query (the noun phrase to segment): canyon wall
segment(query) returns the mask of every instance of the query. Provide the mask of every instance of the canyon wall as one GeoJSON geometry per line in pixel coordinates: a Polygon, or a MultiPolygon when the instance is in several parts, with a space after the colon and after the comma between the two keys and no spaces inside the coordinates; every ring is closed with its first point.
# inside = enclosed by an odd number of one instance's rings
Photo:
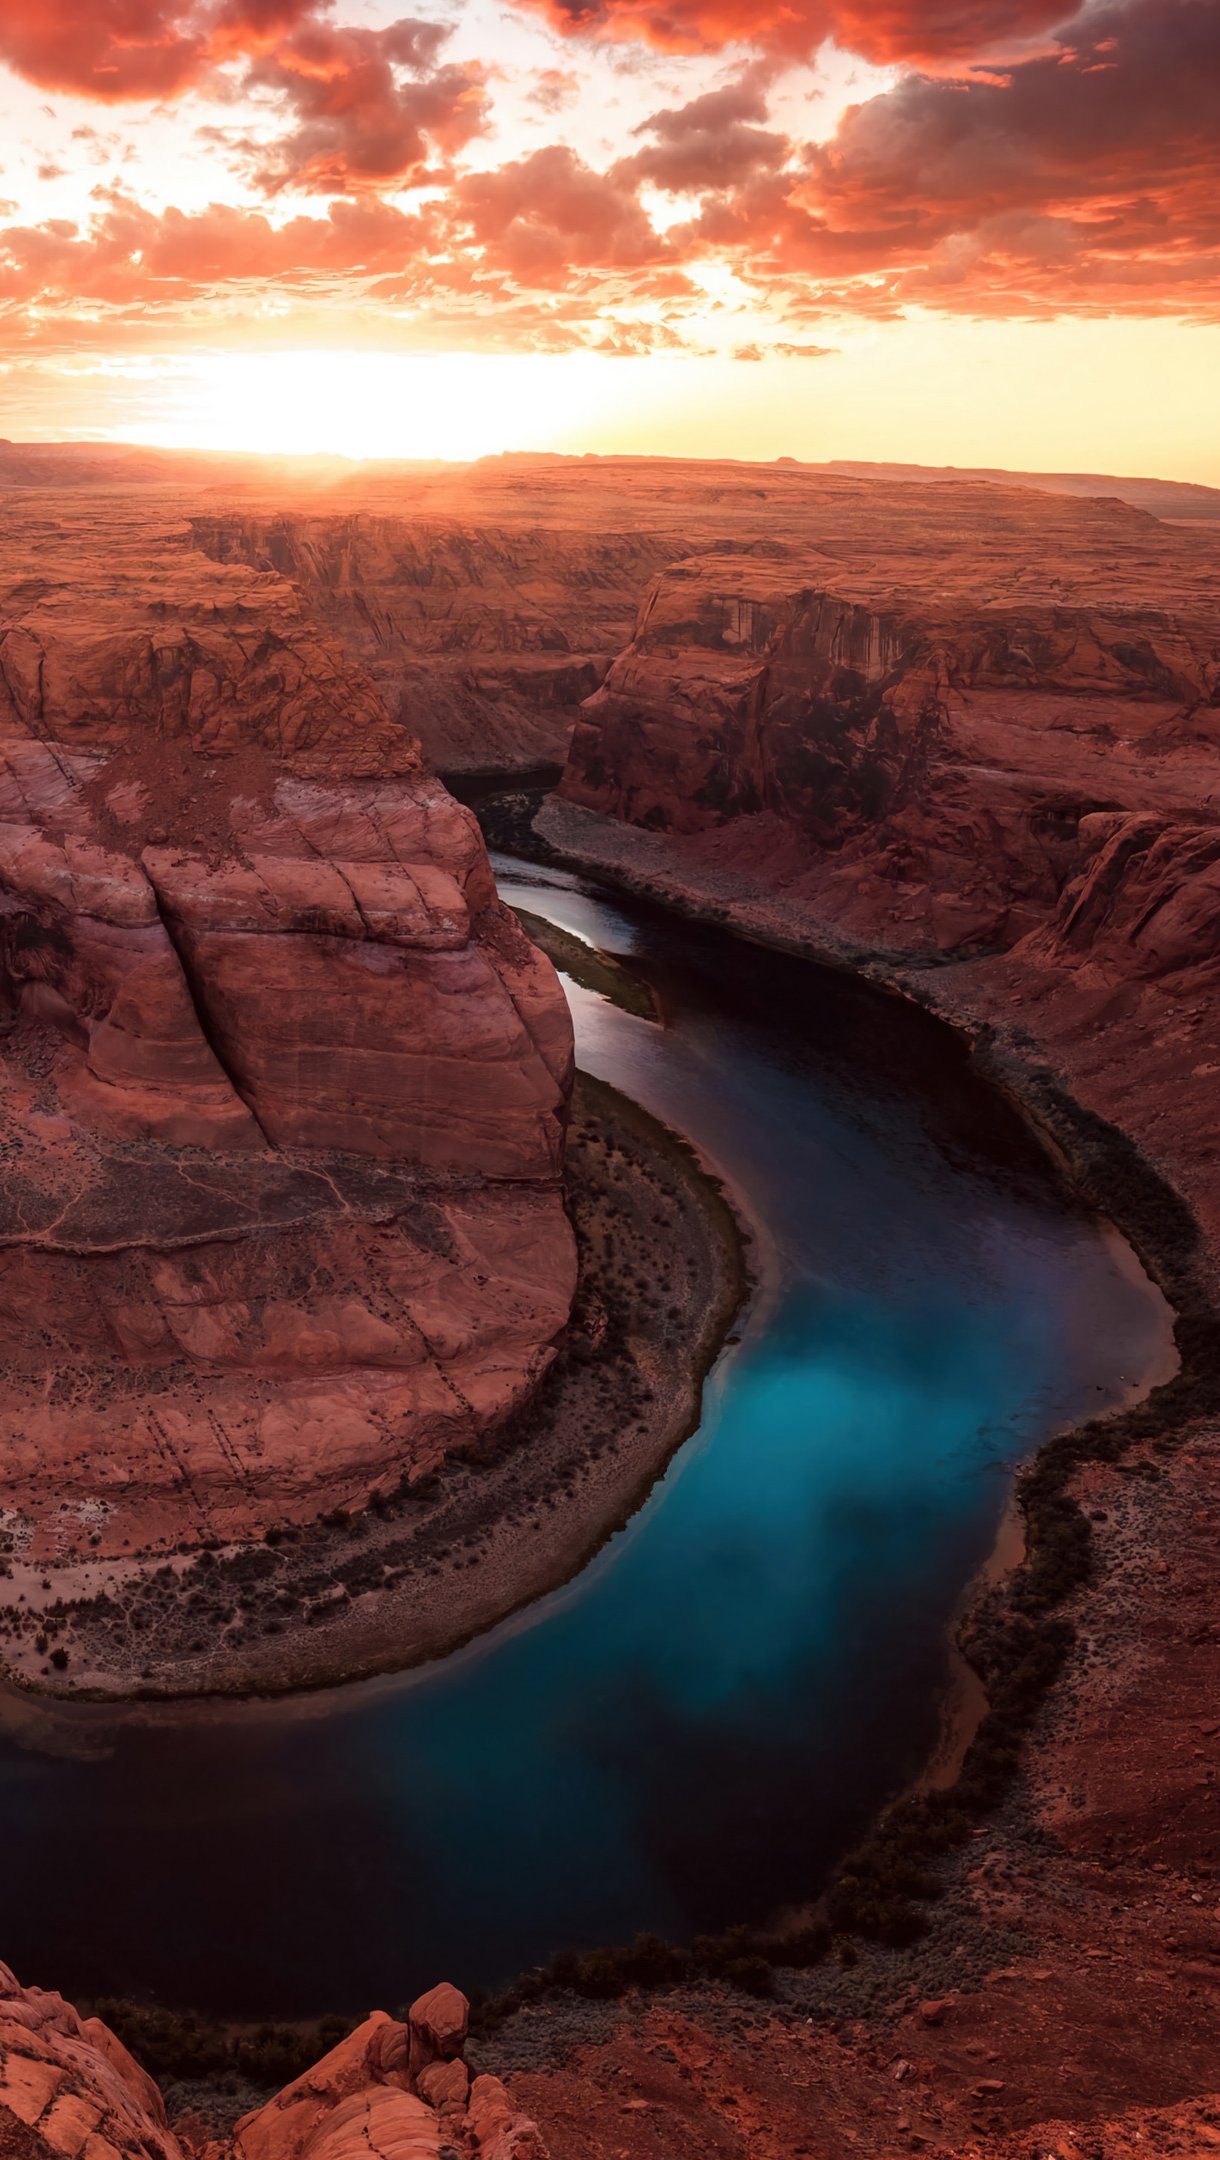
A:
{"type": "Polygon", "coordinates": [[[262,1532],[365,1497],[378,1476],[409,1480],[493,1427],[530,1393],[550,1361],[575,1289],[574,1248],[560,1187],[572,1054],[569,1014],[554,972],[498,901],[475,821],[430,776],[369,678],[315,622],[283,578],[207,561],[182,527],[128,503],[101,517],[67,501],[11,520],[0,601],[0,1322],[5,1334],[0,1519],[15,1596],[24,1570],[82,1590],[103,1559],[262,1532]]]}
{"type": "Polygon", "coordinates": [[[196,544],[217,562],[242,563],[289,578],[312,613],[375,680],[390,711],[421,742],[431,765],[451,774],[562,763],[573,718],[627,638],[640,592],[654,571],[673,554],[673,544],[646,533],[493,528],[372,513],[306,515],[292,511],[258,516],[197,516],[192,520],[196,544]]]}
{"type": "MultiPolygon", "coordinates": [[[[1201,886],[1144,945],[1149,966],[1189,917],[1199,935],[1215,917],[1206,840],[1164,840],[1186,808],[1206,819],[1220,810],[1214,763],[1220,740],[1220,609],[1198,563],[1192,591],[1158,595],[1140,587],[1089,592],[1080,566],[1048,565],[1041,591],[1007,593],[994,560],[973,578],[907,533],[904,565],[898,529],[890,563],[833,563],[782,542],[727,547],[671,566],[653,581],[629,645],[579,715],[560,798],[643,829],[692,841],[711,860],[768,866],[773,881],[799,884],[822,919],[861,941],[929,952],[1007,947],[1047,922],[1103,849],[1106,910],[1098,893],[1072,917],[1076,945],[1113,914],[1121,864],[1201,886]],[[1133,816],[1141,839],[1115,848],[1116,823],[1133,816]],[[1154,828],[1163,833],[1159,856],[1148,854],[1154,828]]],[[[1142,527],[1152,553],[1165,529],[1138,513],[1107,505],[1120,541],[1142,527]]]]}

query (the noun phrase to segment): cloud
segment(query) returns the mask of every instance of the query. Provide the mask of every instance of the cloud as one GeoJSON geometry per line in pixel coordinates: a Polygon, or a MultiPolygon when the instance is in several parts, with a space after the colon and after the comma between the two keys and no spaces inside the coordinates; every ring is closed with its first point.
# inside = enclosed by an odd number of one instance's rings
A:
{"type": "MultiPolygon", "coordinates": [[[[1001,66],[950,75],[911,71],[849,109],[827,141],[800,144],[770,121],[767,62],[742,63],[736,78],[683,103],[663,103],[636,126],[626,154],[601,171],[562,139],[483,171],[462,170],[461,149],[487,126],[491,73],[450,59],[445,26],[411,16],[375,29],[324,20],[295,0],[214,0],[209,15],[159,12],[167,39],[188,27],[236,73],[248,104],[243,133],[223,137],[277,214],[234,204],[156,214],[124,191],[97,190],[88,220],[11,223],[0,228],[0,311],[7,350],[177,323],[194,337],[213,324],[268,323],[279,308],[332,330],[337,309],[394,338],[449,329],[456,340],[508,349],[677,350],[714,307],[765,355],[821,358],[828,317],[895,318],[914,307],[981,316],[1129,313],[1220,320],[1220,9],[1215,0],[1093,0],[1062,29],[1001,66]],[[678,220],[659,232],[647,212],[654,188],[673,198],[678,220]],[[291,192],[330,199],[326,215],[285,215],[291,192]],[[430,184],[414,213],[382,198],[421,180],[430,184]]],[[[98,35],[139,41],[155,18],[150,0],[100,0],[93,13],[98,35]]],[[[927,19],[993,29],[1000,10],[966,5],[922,10],[927,19]]],[[[83,161],[101,141],[77,131],[83,161]]],[[[895,23],[900,10],[874,10],[877,23],[895,23]]],[[[693,22],[697,0],[672,1],[693,22]]]]}
{"type": "Polygon", "coordinates": [[[541,114],[555,115],[571,104],[580,92],[580,77],[576,72],[555,68],[534,71],[532,86],[527,95],[527,102],[541,114]]]}
{"type": "MultiPolygon", "coordinates": [[[[726,155],[718,183],[714,152],[689,164],[697,209],[667,235],[679,261],[715,256],[799,322],[842,312],[890,319],[911,305],[982,315],[1173,314],[1208,320],[1220,318],[1220,137],[1214,118],[1220,93],[1220,11],[1208,0],[1095,0],[1075,24],[1036,53],[999,71],[951,79],[915,74],[848,110],[828,142],[749,157],[726,155]]],[[[681,148],[680,116],[666,115],[656,143],[661,154],[681,148]]]]}
{"type": "Polygon", "coordinates": [[[264,214],[220,203],[190,214],[172,208],[158,215],[115,191],[106,192],[96,215],[85,228],[65,219],[0,228],[0,304],[11,344],[19,328],[15,310],[35,310],[40,337],[56,318],[76,324],[87,318],[97,330],[109,315],[122,324],[166,313],[181,322],[202,303],[241,305],[273,291],[335,291],[337,283],[352,288],[425,252],[428,234],[421,219],[381,202],[335,202],[325,218],[298,217],[276,228],[264,214]]]}
{"type": "Polygon", "coordinates": [[[542,15],[553,28],[567,35],[640,41],[669,52],[715,51],[738,42],[789,58],[806,57],[827,38],[877,64],[904,64],[938,69],[977,57],[1009,51],[1053,28],[1073,13],[1072,0],[513,0],[519,8],[542,15]]]}
{"type": "Polygon", "coordinates": [[[916,75],[848,112],[832,140],[809,151],[806,179],[793,190],[773,234],[776,261],[813,271],[892,272],[904,298],[983,310],[1211,305],[1215,250],[1220,246],[1220,137],[1215,118],[1220,87],[1220,13],[1210,0],[1102,0],[1059,36],[1052,49],[1012,66],[996,79],[938,80],[916,75]]]}
{"type": "Polygon", "coordinates": [[[207,40],[193,21],[194,9],[180,0],[6,0],[0,16],[0,58],[15,71],[43,88],[76,92],[104,99],[146,98],[170,95],[184,87],[198,72],[207,40]]]}
{"type": "Polygon", "coordinates": [[[765,91],[759,81],[747,78],[738,84],[711,91],[680,107],[658,111],[633,132],[652,140],[617,169],[666,191],[681,194],[728,190],[757,174],[782,168],[792,152],[785,136],[766,127],[767,108],[765,91]]]}
{"type": "Polygon", "coordinates": [[[484,71],[474,63],[437,65],[439,54],[450,33],[444,25],[404,18],[381,30],[342,28],[309,20],[250,66],[245,86],[268,94],[291,115],[293,125],[271,143],[252,149],[246,162],[257,184],[270,193],[286,186],[327,195],[418,180],[438,150],[452,157],[482,130],[489,116],[484,71]]]}
{"type": "Polygon", "coordinates": [[[276,41],[313,9],[316,0],[224,0],[220,6],[202,4],[202,0],[4,0],[0,12],[0,61],[40,87],[112,102],[172,97],[194,84],[218,59],[256,52],[276,41]]]}
{"type": "MultiPolygon", "coordinates": [[[[185,343],[246,341],[253,324],[261,341],[299,342],[323,312],[328,332],[399,345],[552,352],[583,349],[620,353],[683,349],[686,342],[674,322],[650,320],[639,311],[690,309],[700,295],[674,266],[631,263],[632,255],[657,253],[658,243],[619,225],[619,269],[602,266],[610,211],[603,201],[600,227],[579,171],[566,198],[568,224],[524,239],[501,201],[494,218],[481,203],[483,241],[461,240],[462,214],[442,200],[412,212],[369,195],[337,199],[323,215],[300,215],[277,224],[262,211],[227,204],[155,213],[117,190],[99,190],[97,212],[84,226],[67,219],[0,226],[0,354],[166,350],[185,343]],[[555,269],[553,246],[593,258],[587,268],[555,269]],[[532,264],[531,276],[517,281],[512,262],[532,264]]],[[[514,201],[524,202],[518,173],[509,174],[514,201]]]]}
{"type": "Polygon", "coordinates": [[[595,172],[567,145],[553,144],[492,171],[467,175],[455,184],[452,199],[454,222],[466,241],[481,250],[486,261],[532,287],[562,285],[576,269],[606,272],[636,269],[665,261],[672,252],[651,226],[630,176],[595,172]]]}
{"type": "Polygon", "coordinates": [[[426,171],[437,152],[451,158],[487,124],[486,72],[474,63],[441,65],[438,55],[452,30],[437,23],[407,17],[377,29],[331,22],[327,0],[1,0],[0,61],[39,86],[106,101],[171,100],[199,88],[265,100],[287,117],[287,128],[273,143],[240,134],[233,140],[248,177],[268,193],[286,187],[326,194],[408,183],[426,171]]]}

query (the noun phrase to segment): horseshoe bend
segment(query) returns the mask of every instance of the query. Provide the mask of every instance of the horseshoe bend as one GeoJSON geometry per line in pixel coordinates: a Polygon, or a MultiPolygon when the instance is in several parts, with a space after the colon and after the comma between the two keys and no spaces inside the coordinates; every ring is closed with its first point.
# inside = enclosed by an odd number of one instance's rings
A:
{"type": "Polygon", "coordinates": [[[4,943],[10,1021],[4,1055],[5,1506],[22,1526],[10,1545],[37,1572],[228,1540],[315,1518],[386,1476],[418,1477],[514,1409],[545,1369],[572,1304],[575,1254],[559,1186],[571,1075],[571,1028],[555,975],[497,900],[478,828],[427,771],[365,677],[308,618],[283,580],[210,565],[155,519],[122,527],[37,519],[8,533],[4,639],[4,943]]]}
{"type": "MultiPolygon", "coordinates": [[[[41,1857],[148,1789],[202,1852],[185,1763],[233,1794],[233,1851],[295,1838],[306,1744],[390,1798],[374,1820],[328,1795],[301,1838],[370,1850],[317,1904],[309,1985],[234,2013],[211,1957],[178,1992],[140,1984],[166,1945],[91,1855],[70,1895],[113,1922],[47,1920],[82,2010],[8,1975],[0,2005],[0,2117],[17,2153],[287,2156],[352,2145],[485,2159],[929,2151],[962,2160],[1202,2151],[1216,2142],[1220,1853],[1217,1843],[1217,1364],[1220,496],[1117,480],[642,459],[498,459],[458,469],[325,472],[118,449],[1,448],[0,643],[0,1526],[11,1849],[41,1857]],[[407,2013],[366,2019],[357,1944],[415,1905],[476,2006],[398,1948],[407,2013]],[[593,1932],[599,1871],[633,1948],[593,1932]]],[[[146,1824],[146,1881],[179,1936],[174,1878],[146,1824]]],[[[5,1919],[24,1944],[37,1898],[20,1892],[5,1919]]]]}

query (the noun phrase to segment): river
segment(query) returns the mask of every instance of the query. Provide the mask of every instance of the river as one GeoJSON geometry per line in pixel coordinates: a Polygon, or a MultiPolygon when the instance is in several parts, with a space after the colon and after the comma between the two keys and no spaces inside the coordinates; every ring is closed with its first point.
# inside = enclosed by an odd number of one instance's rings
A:
{"type": "Polygon", "coordinates": [[[934,1740],[953,1608],[992,1544],[1016,1463],[1054,1428],[1117,1401],[1167,1363],[1167,1311],[1120,1238],[1069,1204],[1020,1122],[942,1027],[865,986],[501,859],[504,896],[623,959],[656,989],[664,1024],[640,1018],[569,982],[580,1062],[689,1136],[722,1177],[751,1229],[758,1291],[708,1382],[702,1423],[639,1513],[575,1582],[457,1655],[419,1672],[283,1704],[221,1705],[120,1714],[81,1704],[26,1724],[17,1710],[0,1745],[0,1801],[8,1866],[0,1890],[0,1949],[24,1979],[83,1995],[114,1991],[241,2017],[394,2007],[439,1978],[492,1986],[560,1948],[628,1938],[645,1926],[680,1940],[810,1894],[874,1808],[916,1769],[934,1740]]]}

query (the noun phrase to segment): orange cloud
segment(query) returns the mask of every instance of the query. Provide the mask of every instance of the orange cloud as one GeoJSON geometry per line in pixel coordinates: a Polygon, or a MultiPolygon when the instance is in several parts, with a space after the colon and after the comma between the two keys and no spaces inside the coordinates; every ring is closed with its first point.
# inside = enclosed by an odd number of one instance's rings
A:
{"type": "Polygon", "coordinates": [[[450,27],[408,17],[376,30],[327,21],[328,0],[1,0],[0,61],[40,87],[110,102],[167,99],[215,82],[224,67],[246,93],[271,99],[290,123],[273,144],[236,140],[249,175],[269,193],[285,186],[328,195],[411,182],[427,170],[436,151],[451,157],[479,132],[488,118],[484,71],[475,65],[438,64],[450,27]]]}
{"type": "Polygon", "coordinates": [[[736,42],[792,58],[805,57],[828,37],[875,63],[940,67],[1012,47],[1055,26],[1073,12],[1072,0],[658,0],[528,0],[514,0],[517,6],[542,15],[557,30],[572,35],[636,40],[672,52],[714,51],[736,42]]]}
{"type": "Polygon", "coordinates": [[[1220,245],[1220,139],[1214,118],[1220,93],[1220,13],[1209,0],[1095,0],[1076,35],[1063,30],[1049,49],[994,73],[954,80],[916,74],[848,111],[832,139],[799,152],[799,169],[758,167],[704,188],[698,216],[669,235],[679,258],[715,252],[758,287],[777,292],[806,321],[836,310],[891,315],[911,303],[974,314],[1171,313],[1212,320],[1220,314],[1215,272],[1220,245]]]}
{"type": "Polygon", "coordinates": [[[292,117],[293,125],[270,145],[259,147],[248,162],[259,185],[270,191],[286,186],[329,195],[416,180],[426,171],[434,150],[455,154],[483,129],[488,113],[483,69],[473,65],[436,65],[450,31],[439,24],[404,18],[381,30],[339,27],[309,20],[250,66],[246,87],[271,93],[292,117]]]}
{"type": "MultiPolygon", "coordinates": [[[[802,347],[828,315],[893,318],[912,305],[974,315],[1125,314],[1220,318],[1220,9],[1213,0],[1094,0],[1069,26],[1004,66],[955,76],[908,71],[889,90],[851,107],[829,141],[799,144],[770,122],[765,65],[683,104],[665,104],[635,128],[631,152],[601,171],[563,140],[477,173],[454,166],[464,144],[487,124],[491,73],[447,60],[446,28],[410,18],[374,30],[324,21],[297,0],[229,0],[204,18],[146,0],[89,0],[97,36],[144,55],[159,21],[166,52],[191,23],[210,54],[239,52],[242,88],[281,119],[279,136],[227,138],[268,196],[288,189],[330,198],[327,214],[276,221],[242,205],[155,215],[126,192],[97,192],[91,219],[0,226],[0,334],[8,349],[105,338],[114,327],[236,325],[280,299],[330,326],[339,308],[396,337],[445,325],[469,344],[554,350],[577,344],[626,353],[687,343],[693,318],[719,316],[742,351],[802,347]],[[659,233],[641,198],[654,187],[691,203],[683,221],[659,233]],[[380,195],[425,177],[435,184],[417,213],[405,212],[380,195]],[[733,271],[740,287],[704,278],[715,305],[692,285],[709,261],[733,271]],[[739,294],[753,313],[733,326],[739,294]]],[[[924,8],[924,21],[993,30],[1001,8],[924,8]]],[[[674,0],[668,20],[730,20],[729,0],[674,0]]],[[[70,60],[88,69],[102,48],[82,44],[70,60]]],[[[813,19],[803,0],[791,0],[784,20],[813,19]]],[[[895,24],[901,10],[882,8],[875,21],[895,24]]]]}
{"type": "Polygon", "coordinates": [[[465,176],[454,187],[452,201],[454,221],[469,243],[483,251],[487,260],[519,281],[536,287],[565,284],[574,270],[620,271],[662,262],[672,253],[646,217],[630,177],[595,172],[568,146],[554,144],[493,171],[465,176]]]}
{"type": "Polygon", "coordinates": [[[0,61],[43,89],[79,94],[110,102],[170,97],[191,86],[216,59],[257,52],[282,36],[314,8],[317,0],[226,0],[218,7],[201,5],[199,0],[5,0],[0,12],[0,61]]]}

